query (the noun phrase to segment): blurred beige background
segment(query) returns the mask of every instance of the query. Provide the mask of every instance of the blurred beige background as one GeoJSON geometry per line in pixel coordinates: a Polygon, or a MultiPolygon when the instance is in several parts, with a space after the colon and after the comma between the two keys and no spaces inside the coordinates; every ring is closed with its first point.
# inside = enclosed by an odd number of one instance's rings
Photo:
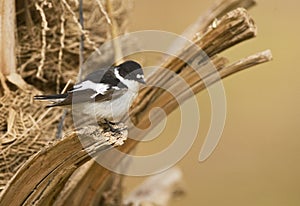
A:
{"type": "MultiPolygon", "coordinates": [[[[239,73],[223,81],[227,99],[227,116],[225,128],[220,142],[216,150],[206,162],[198,163],[198,155],[209,127],[210,117],[210,105],[209,98],[206,92],[197,95],[201,114],[201,123],[198,137],[191,150],[178,164],[184,174],[184,180],[187,193],[184,197],[171,203],[171,205],[241,205],[246,206],[265,205],[300,205],[300,87],[299,83],[300,69],[296,61],[299,59],[300,31],[299,24],[300,14],[299,10],[300,2],[295,0],[261,0],[250,12],[258,27],[258,37],[234,47],[222,54],[233,61],[248,55],[267,49],[271,49],[274,57],[273,61],[239,73]]],[[[209,8],[214,1],[201,0],[151,0],[136,0],[134,11],[131,18],[131,31],[147,29],[156,29],[174,32],[179,34],[200,15],[209,8]]],[[[138,149],[137,154],[151,154],[160,151],[168,145],[176,133],[173,128],[179,125],[180,114],[177,110],[170,117],[165,130],[162,135],[153,141],[141,144],[138,149]]],[[[126,189],[141,182],[145,178],[127,177],[125,185],[126,189]]]]}

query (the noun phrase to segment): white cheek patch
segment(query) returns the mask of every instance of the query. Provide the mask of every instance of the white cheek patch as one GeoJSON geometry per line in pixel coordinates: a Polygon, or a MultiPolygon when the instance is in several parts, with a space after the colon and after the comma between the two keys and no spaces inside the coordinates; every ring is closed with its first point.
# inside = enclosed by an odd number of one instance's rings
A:
{"type": "MultiPolygon", "coordinates": [[[[114,71],[115,75],[120,81],[122,84],[126,85],[129,90],[136,91],[138,89],[138,85],[137,82],[136,82],[133,80],[126,79],[122,77],[119,73],[118,69],[115,69],[114,71]]],[[[142,74],[141,76],[143,76],[142,74]]]]}
{"type": "Polygon", "coordinates": [[[143,79],[144,77],[145,76],[141,74],[137,74],[136,77],[138,79],[143,79]]]}
{"type": "Polygon", "coordinates": [[[101,83],[95,83],[89,80],[85,81],[80,83],[81,84],[74,85],[74,89],[71,91],[75,92],[78,91],[82,91],[90,89],[95,91],[96,93],[91,96],[91,98],[93,98],[97,96],[99,94],[105,94],[105,92],[109,89],[109,85],[101,83]]]}

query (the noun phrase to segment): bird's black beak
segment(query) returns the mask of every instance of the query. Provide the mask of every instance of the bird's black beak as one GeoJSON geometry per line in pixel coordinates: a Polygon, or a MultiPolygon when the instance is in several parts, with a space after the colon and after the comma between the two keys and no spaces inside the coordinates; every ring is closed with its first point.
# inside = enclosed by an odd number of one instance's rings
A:
{"type": "Polygon", "coordinates": [[[145,78],[141,78],[137,80],[138,82],[145,85],[146,83],[144,79],[145,78]]]}

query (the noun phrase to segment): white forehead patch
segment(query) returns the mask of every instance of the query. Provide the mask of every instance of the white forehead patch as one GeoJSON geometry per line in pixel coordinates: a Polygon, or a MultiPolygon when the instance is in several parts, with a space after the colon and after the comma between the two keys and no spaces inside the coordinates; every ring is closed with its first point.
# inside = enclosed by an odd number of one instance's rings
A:
{"type": "Polygon", "coordinates": [[[84,81],[76,85],[74,85],[74,89],[71,91],[75,92],[78,91],[82,91],[90,89],[95,91],[95,94],[94,94],[90,97],[93,98],[97,96],[98,94],[102,94],[103,95],[109,89],[109,85],[101,83],[95,83],[89,80],[85,81],[84,81]]]}
{"type": "Polygon", "coordinates": [[[138,74],[137,73],[136,78],[141,79],[145,78],[144,77],[144,75],[140,74],[138,74]]]}

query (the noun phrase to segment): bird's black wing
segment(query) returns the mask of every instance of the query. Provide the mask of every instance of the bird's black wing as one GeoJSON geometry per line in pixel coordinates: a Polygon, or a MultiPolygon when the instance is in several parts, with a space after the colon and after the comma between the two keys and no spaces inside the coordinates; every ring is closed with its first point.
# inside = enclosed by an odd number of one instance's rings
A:
{"type": "Polygon", "coordinates": [[[48,105],[45,107],[65,106],[69,106],[73,104],[86,103],[99,102],[109,101],[115,98],[117,98],[123,95],[127,90],[128,89],[124,89],[118,90],[110,89],[105,92],[105,94],[98,94],[94,97],[91,97],[96,93],[92,90],[90,90],[76,91],[68,93],[67,97],[64,99],[56,101],[53,101],[53,104],[48,105]]]}
{"type": "Polygon", "coordinates": [[[115,77],[114,72],[112,67],[108,69],[102,69],[94,72],[90,74],[82,81],[74,85],[72,89],[65,94],[49,95],[44,95],[36,96],[35,99],[42,100],[48,100],[54,103],[46,107],[63,106],[87,102],[94,102],[94,101],[98,102],[109,101],[114,98],[117,98],[124,94],[127,90],[127,86],[122,83],[119,79],[115,77]]]}
{"type": "Polygon", "coordinates": [[[115,76],[114,71],[114,67],[110,67],[112,68],[105,69],[101,69],[91,73],[87,75],[85,79],[82,81],[86,81],[89,80],[95,83],[101,83],[108,84],[112,86],[117,86],[121,88],[126,88],[128,87],[125,85],[115,76]]]}

